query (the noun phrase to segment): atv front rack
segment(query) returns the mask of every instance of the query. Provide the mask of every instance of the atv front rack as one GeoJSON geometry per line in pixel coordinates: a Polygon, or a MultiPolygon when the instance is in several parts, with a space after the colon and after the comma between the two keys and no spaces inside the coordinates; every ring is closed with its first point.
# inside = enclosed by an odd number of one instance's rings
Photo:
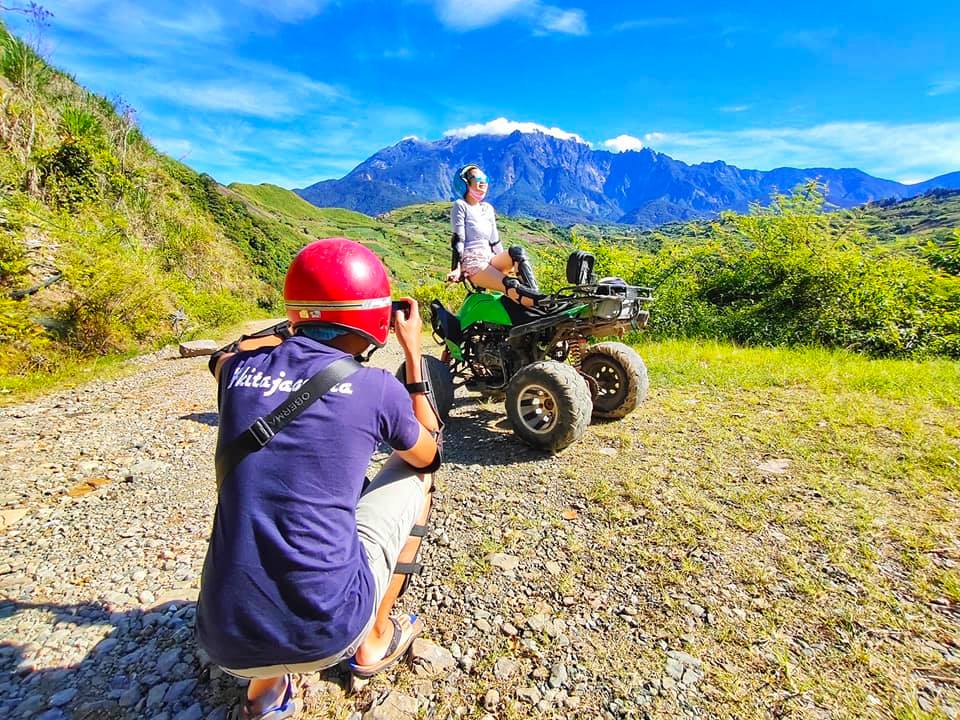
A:
{"type": "Polygon", "coordinates": [[[571,286],[560,289],[551,296],[556,302],[567,303],[585,304],[589,306],[588,313],[583,316],[605,320],[634,320],[643,317],[643,321],[639,326],[644,326],[649,315],[642,307],[653,300],[652,289],[648,287],[626,285],[625,283],[599,283],[597,284],[571,286]]]}
{"type": "Polygon", "coordinates": [[[535,307],[533,311],[542,312],[542,316],[514,326],[508,336],[516,337],[558,325],[558,318],[566,317],[575,322],[580,331],[594,332],[611,335],[624,333],[627,329],[637,330],[648,324],[649,312],[643,307],[653,300],[651,288],[619,284],[591,284],[565,287],[550,295],[535,307]]]}

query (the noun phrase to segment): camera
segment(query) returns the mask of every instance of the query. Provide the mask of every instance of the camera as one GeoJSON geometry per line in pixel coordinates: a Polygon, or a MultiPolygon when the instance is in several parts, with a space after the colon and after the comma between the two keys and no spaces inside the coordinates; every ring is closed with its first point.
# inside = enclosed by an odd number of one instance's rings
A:
{"type": "Polygon", "coordinates": [[[395,313],[399,311],[403,313],[404,319],[409,319],[412,307],[408,300],[393,300],[391,304],[390,321],[390,326],[393,327],[395,323],[395,313]]]}

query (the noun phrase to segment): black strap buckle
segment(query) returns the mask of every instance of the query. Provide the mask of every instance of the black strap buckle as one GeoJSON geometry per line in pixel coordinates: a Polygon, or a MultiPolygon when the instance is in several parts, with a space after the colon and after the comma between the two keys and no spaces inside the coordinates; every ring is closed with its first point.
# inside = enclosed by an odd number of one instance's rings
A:
{"type": "Polygon", "coordinates": [[[257,420],[247,429],[261,447],[265,446],[272,438],[276,433],[263,417],[258,417],[257,420]]]}
{"type": "Polygon", "coordinates": [[[408,393],[414,394],[415,393],[419,393],[430,394],[432,390],[428,379],[421,382],[405,383],[405,387],[408,393]]]}

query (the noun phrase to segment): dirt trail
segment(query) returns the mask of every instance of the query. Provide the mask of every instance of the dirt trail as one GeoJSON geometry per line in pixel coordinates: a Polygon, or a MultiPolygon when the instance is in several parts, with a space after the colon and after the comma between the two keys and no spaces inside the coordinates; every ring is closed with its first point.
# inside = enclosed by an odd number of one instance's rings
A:
{"type": "MultiPolygon", "coordinates": [[[[181,359],[157,355],[138,358],[131,375],[50,394],[33,402],[0,409],[2,493],[0,505],[9,524],[0,536],[0,635],[0,717],[219,718],[236,697],[236,683],[209,665],[192,643],[194,600],[214,504],[211,464],[216,434],[215,388],[203,358],[181,359]]],[[[601,658],[607,627],[581,589],[558,592],[558,576],[574,557],[566,545],[589,542],[590,531],[560,517],[586,507],[582,496],[561,482],[564,459],[545,457],[513,439],[500,406],[485,405],[459,394],[447,430],[447,464],[440,476],[433,535],[423,549],[427,570],[404,599],[404,605],[422,613],[442,659],[437,676],[428,679],[403,668],[347,698],[329,675],[309,682],[311,712],[347,717],[378,703],[375,713],[390,713],[398,698],[408,698],[442,716],[461,708],[477,712],[479,692],[493,714],[534,704],[544,713],[564,714],[574,708],[596,714],[609,701],[607,683],[585,660],[601,658]]],[[[394,369],[403,357],[394,341],[373,356],[372,365],[394,369]]],[[[596,442],[587,441],[577,452],[596,452],[596,442]]]]}

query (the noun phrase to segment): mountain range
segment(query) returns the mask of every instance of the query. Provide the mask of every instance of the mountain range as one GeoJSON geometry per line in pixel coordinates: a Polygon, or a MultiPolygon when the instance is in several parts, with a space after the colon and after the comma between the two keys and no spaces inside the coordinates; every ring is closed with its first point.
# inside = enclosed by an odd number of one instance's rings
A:
{"type": "Polygon", "coordinates": [[[768,171],[742,169],[721,161],[690,165],[648,148],[618,153],[596,149],[576,139],[562,139],[545,133],[516,131],[508,135],[477,135],[465,138],[449,137],[433,142],[410,137],[373,155],[340,179],[322,181],[293,191],[316,206],[346,208],[374,216],[408,204],[454,199],[453,178],[456,169],[470,162],[479,164],[491,179],[489,200],[501,214],[542,218],[558,223],[620,223],[651,227],[671,222],[710,218],[725,210],[746,211],[752,202],[766,202],[773,193],[787,191],[811,179],[826,184],[828,203],[843,209],[882,199],[914,197],[934,188],[960,189],[960,172],[949,173],[920,183],[906,184],[874,177],[858,169],[806,168],[779,168],[768,171]]]}

